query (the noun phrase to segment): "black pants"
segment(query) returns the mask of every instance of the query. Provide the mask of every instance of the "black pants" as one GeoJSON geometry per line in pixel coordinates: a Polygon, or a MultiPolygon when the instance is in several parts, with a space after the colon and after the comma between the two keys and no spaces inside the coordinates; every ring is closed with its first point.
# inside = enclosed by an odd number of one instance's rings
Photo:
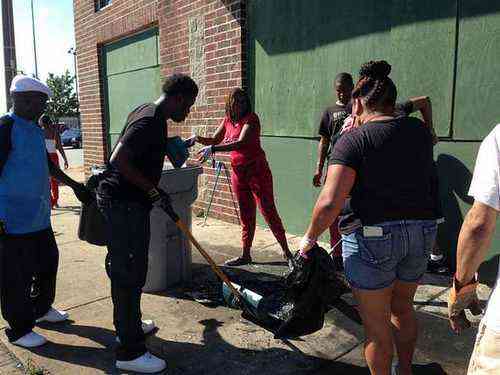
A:
{"type": "Polygon", "coordinates": [[[143,355],[146,351],[144,334],[142,328],[140,304],[142,289],[146,281],[150,228],[149,215],[150,209],[139,204],[127,202],[112,202],[99,200],[98,205],[105,218],[107,232],[108,252],[106,259],[106,271],[111,281],[111,292],[114,309],[113,314],[115,328],[121,342],[116,351],[116,359],[123,361],[132,360],[143,355]]]}
{"type": "Polygon", "coordinates": [[[0,241],[0,265],[1,279],[0,290],[2,315],[11,327],[6,329],[6,334],[10,342],[15,341],[28,333],[33,329],[36,320],[46,314],[54,302],[56,287],[56,279],[58,267],[59,254],[52,228],[39,232],[21,235],[6,235],[0,241]]]}

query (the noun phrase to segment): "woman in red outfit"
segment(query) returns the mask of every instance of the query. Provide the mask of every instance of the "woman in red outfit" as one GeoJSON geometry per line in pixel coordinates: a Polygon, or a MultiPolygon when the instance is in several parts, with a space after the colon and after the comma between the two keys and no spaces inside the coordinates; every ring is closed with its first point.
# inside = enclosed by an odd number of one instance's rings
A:
{"type": "MultiPolygon", "coordinates": [[[[68,161],[63,148],[57,124],[54,124],[48,115],[43,115],[39,121],[39,125],[43,128],[45,136],[46,148],[50,158],[53,163],[57,166],[59,166],[59,158],[57,152],[58,150],[63,158],[64,162],[64,168],[67,169],[68,167],[68,161]]],[[[52,208],[58,208],[59,190],[59,184],[57,180],[51,177],[50,179],[51,193],[51,204],[52,208]]]]}
{"type": "Polygon", "coordinates": [[[202,161],[210,157],[217,152],[225,152],[230,151],[232,170],[232,186],[237,198],[239,206],[242,226],[242,242],[243,252],[242,256],[229,261],[225,264],[232,266],[248,264],[252,261],[250,252],[255,232],[256,222],[256,209],[257,205],[281,247],[285,258],[289,258],[291,254],[286,240],[285,231],[274,202],[273,181],[265,153],[260,144],[260,122],[258,116],[252,112],[250,100],[247,94],[241,89],[235,89],[226,100],[226,116],[212,138],[196,136],[194,140],[206,146],[199,153],[202,161]]]}

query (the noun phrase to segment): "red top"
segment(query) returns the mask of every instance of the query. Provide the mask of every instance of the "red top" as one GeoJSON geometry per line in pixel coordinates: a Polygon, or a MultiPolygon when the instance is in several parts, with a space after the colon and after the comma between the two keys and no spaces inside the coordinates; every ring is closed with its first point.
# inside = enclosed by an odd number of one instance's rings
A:
{"type": "Polygon", "coordinates": [[[225,144],[238,141],[243,127],[247,124],[256,128],[251,134],[251,137],[248,143],[240,148],[239,150],[231,151],[230,155],[232,165],[243,165],[261,158],[265,158],[265,153],[260,144],[260,130],[261,128],[258,116],[254,113],[251,113],[246,116],[236,123],[233,123],[227,115],[224,120],[224,125],[225,133],[223,143],[225,144]]]}

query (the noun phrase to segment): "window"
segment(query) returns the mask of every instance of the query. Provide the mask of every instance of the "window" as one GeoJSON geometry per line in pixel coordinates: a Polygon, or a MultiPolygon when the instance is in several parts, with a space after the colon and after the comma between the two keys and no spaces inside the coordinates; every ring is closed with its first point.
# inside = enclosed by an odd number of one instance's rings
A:
{"type": "Polygon", "coordinates": [[[98,11],[107,6],[111,4],[112,2],[112,0],[96,0],[96,11],[98,11]]]}

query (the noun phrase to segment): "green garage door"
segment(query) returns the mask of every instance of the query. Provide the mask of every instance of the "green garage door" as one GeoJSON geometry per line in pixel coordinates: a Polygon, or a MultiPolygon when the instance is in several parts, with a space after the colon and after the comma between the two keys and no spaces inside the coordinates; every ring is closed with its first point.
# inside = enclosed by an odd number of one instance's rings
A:
{"type": "Polygon", "coordinates": [[[471,140],[482,140],[500,120],[500,108],[499,104],[500,96],[500,6],[498,0],[484,0],[480,1],[462,0],[460,4],[460,9],[458,49],[455,115],[453,130],[454,139],[471,140]]]}
{"type": "Polygon", "coordinates": [[[387,59],[393,66],[393,77],[399,89],[400,98],[419,95],[431,95],[435,109],[435,125],[440,136],[450,136],[450,131],[457,7],[456,0],[386,0],[382,1],[362,0],[351,2],[336,0],[317,0],[313,1],[293,0],[249,0],[248,5],[249,81],[255,103],[255,109],[261,117],[264,135],[309,137],[317,135],[317,124],[321,112],[332,100],[332,81],[337,73],[344,71],[349,72],[357,79],[360,65],[368,60],[387,59]]]}
{"type": "Polygon", "coordinates": [[[113,147],[125,123],[127,115],[138,105],[156,100],[161,90],[161,79],[159,63],[158,30],[155,28],[134,36],[126,38],[114,43],[104,46],[102,55],[104,84],[106,103],[106,117],[109,147],[113,147]]]}
{"type": "Polygon", "coordinates": [[[256,111],[261,118],[264,146],[273,172],[277,204],[287,230],[292,233],[304,233],[319,190],[312,187],[312,177],[316,162],[317,141],[310,138],[317,136],[317,126],[321,112],[332,100],[332,81],[337,73],[344,71],[351,72],[356,79],[361,64],[372,59],[387,59],[393,66],[392,76],[397,84],[400,98],[419,95],[431,95],[435,109],[435,125],[440,136],[449,136],[451,124],[457,5],[455,0],[396,0],[347,2],[338,0],[317,0],[313,1],[293,0],[248,0],[248,39],[249,57],[248,78],[256,111]]]}

